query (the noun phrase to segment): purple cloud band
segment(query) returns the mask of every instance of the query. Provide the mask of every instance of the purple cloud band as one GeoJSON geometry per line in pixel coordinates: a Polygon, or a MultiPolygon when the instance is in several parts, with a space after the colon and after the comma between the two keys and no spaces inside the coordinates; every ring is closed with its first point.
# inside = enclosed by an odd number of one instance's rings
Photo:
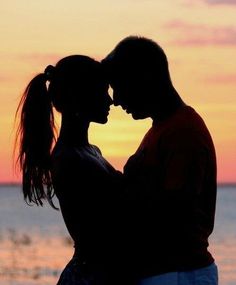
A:
{"type": "Polygon", "coordinates": [[[232,46],[236,45],[236,27],[232,26],[220,27],[213,27],[201,24],[191,24],[180,20],[176,20],[168,23],[163,27],[167,29],[171,32],[174,31],[175,39],[171,43],[184,46],[199,46],[214,45],[221,46],[225,45],[232,46]]]}
{"type": "Polygon", "coordinates": [[[214,5],[220,4],[229,5],[236,5],[236,0],[204,0],[207,4],[214,5]]]}

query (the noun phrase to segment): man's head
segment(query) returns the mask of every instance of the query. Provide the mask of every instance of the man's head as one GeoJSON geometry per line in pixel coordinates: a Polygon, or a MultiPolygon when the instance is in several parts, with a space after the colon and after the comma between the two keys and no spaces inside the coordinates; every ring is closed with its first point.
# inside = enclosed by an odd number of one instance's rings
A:
{"type": "Polygon", "coordinates": [[[162,48],[155,41],[142,37],[134,36],[130,36],[119,42],[112,52],[102,61],[107,71],[111,86],[113,89],[113,99],[115,105],[120,105],[129,113],[131,113],[134,119],[143,119],[152,116],[153,112],[157,112],[158,108],[161,108],[163,97],[168,89],[172,85],[169,72],[167,58],[162,48]]]}

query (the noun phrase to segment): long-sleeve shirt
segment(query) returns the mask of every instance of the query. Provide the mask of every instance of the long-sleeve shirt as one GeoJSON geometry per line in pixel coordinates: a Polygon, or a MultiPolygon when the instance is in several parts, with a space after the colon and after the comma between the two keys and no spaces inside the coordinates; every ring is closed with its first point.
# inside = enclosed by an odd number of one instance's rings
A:
{"type": "Polygon", "coordinates": [[[136,277],[145,277],[173,271],[178,271],[194,269],[209,265],[214,260],[208,249],[208,237],[212,233],[214,225],[216,197],[216,156],[212,138],[202,118],[189,106],[184,106],[177,110],[172,116],[161,122],[155,122],[145,136],[135,154],[130,157],[124,168],[127,190],[127,213],[125,241],[127,245],[125,258],[129,268],[136,277]]]}

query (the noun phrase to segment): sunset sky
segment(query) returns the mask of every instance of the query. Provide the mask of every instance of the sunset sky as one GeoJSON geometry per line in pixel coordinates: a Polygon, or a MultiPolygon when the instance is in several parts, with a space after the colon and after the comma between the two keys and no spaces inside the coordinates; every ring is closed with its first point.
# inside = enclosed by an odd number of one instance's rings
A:
{"type": "MultiPolygon", "coordinates": [[[[29,81],[36,74],[42,72],[48,64],[54,64],[62,57],[73,54],[86,54],[98,60],[102,59],[123,38],[129,35],[142,35],[157,41],[166,51],[169,61],[171,74],[174,85],[184,100],[198,111],[205,121],[212,135],[216,148],[218,164],[218,182],[236,182],[236,4],[236,0],[99,0],[42,0],[38,1],[22,0],[1,1],[0,32],[1,36],[0,55],[1,62],[0,69],[0,144],[0,182],[20,181],[20,176],[13,173],[14,114],[21,95],[29,81]]],[[[116,167],[121,170],[128,157],[134,152],[143,136],[150,126],[151,120],[135,121],[118,107],[112,107],[110,114],[109,122],[105,125],[91,125],[90,138],[91,143],[96,144],[100,147],[105,157],[116,167]]]]}

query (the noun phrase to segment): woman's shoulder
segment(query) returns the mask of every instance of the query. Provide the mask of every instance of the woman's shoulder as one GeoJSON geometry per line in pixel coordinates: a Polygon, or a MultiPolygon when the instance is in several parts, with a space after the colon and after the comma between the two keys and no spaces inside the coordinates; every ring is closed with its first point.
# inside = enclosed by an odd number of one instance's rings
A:
{"type": "Polygon", "coordinates": [[[80,153],[77,151],[75,147],[71,147],[64,145],[56,145],[54,149],[53,148],[52,157],[53,162],[59,162],[63,163],[70,162],[77,160],[79,160],[81,157],[80,153]]]}
{"type": "Polygon", "coordinates": [[[95,145],[91,145],[91,147],[93,147],[101,156],[102,154],[102,153],[99,147],[95,145]]]}
{"type": "Polygon", "coordinates": [[[81,180],[85,178],[85,174],[86,163],[80,153],[76,148],[63,145],[59,145],[54,148],[52,153],[51,166],[51,172],[53,180],[54,187],[57,194],[65,191],[63,190],[67,188],[66,192],[70,193],[78,183],[81,184],[81,180]]]}
{"type": "Polygon", "coordinates": [[[82,152],[75,147],[68,146],[64,145],[59,145],[54,148],[51,158],[52,166],[52,170],[57,177],[63,176],[64,177],[68,175],[69,176],[78,176],[78,174],[85,171],[86,165],[86,159],[82,152]]]}

